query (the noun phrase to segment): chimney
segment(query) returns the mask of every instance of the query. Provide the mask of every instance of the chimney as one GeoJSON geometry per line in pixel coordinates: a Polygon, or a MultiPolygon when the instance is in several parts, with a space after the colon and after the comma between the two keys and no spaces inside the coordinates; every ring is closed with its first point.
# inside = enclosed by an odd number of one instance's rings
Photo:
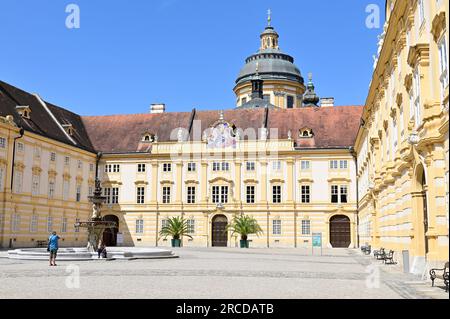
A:
{"type": "Polygon", "coordinates": [[[330,97],[326,98],[321,98],[320,103],[321,101],[321,107],[334,107],[334,99],[333,97],[330,97]]]}
{"type": "Polygon", "coordinates": [[[165,111],[165,104],[161,103],[157,104],[151,104],[150,108],[150,112],[151,114],[164,113],[165,111]]]}

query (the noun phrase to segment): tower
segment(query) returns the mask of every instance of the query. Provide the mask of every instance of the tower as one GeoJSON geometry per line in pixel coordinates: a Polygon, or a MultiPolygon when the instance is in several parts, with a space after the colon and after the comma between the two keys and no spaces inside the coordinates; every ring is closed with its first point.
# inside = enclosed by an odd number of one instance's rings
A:
{"type": "Polygon", "coordinates": [[[299,69],[294,63],[294,58],[291,56],[282,52],[279,46],[279,35],[272,25],[272,17],[269,9],[266,29],[260,34],[260,48],[256,53],[248,57],[235,82],[234,91],[237,99],[236,102],[237,107],[249,107],[248,103],[254,98],[255,84],[262,85],[262,99],[269,105],[281,108],[297,108],[303,106],[303,96],[305,89],[304,80],[299,69]],[[254,82],[257,77],[259,82],[254,82]]]}

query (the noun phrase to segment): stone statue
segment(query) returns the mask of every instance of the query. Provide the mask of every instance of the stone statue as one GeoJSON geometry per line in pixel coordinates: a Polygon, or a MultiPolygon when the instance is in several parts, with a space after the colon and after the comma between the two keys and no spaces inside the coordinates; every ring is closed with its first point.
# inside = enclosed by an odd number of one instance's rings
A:
{"type": "Polygon", "coordinates": [[[95,219],[99,219],[101,217],[100,212],[101,212],[100,205],[101,204],[96,204],[95,202],[92,206],[92,217],[90,218],[95,219]]]}
{"type": "Polygon", "coordinates": [[[261,131],[260,135],[261,133],[260,139],[264,141],[267,140],[268,134],[267,128],[263,127],[262,126],[261,131]]]}

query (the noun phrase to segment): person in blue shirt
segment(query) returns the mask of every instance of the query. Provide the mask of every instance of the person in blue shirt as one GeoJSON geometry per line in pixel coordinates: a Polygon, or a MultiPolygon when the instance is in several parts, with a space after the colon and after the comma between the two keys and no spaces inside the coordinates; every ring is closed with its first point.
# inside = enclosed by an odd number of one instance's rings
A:
{"type": "Polygon", "coordinates": [[[53,231],[48,240],[48,249],[47,249],[50,253],[50,266],[56,266],[56,259],[58,248],[58,240],[61,238],[57,235],[56,231],[53,231]]]}

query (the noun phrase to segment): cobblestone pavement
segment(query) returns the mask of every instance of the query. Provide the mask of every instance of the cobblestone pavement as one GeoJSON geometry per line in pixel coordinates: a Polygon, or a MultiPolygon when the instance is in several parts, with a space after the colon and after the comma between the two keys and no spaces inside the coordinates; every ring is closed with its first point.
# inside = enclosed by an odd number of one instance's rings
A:
{"type": "Polygon", "coordinates": [[[230,248],[182,248],[173,250],[181,257],[174,259],[116,261],[60,262],[58,267],[49,267],[45,261],[23,261],[1,258],[4,253],[0,252],[0,298],[183,298],[241,299],[252,298],[292,298],[296,299],[311,298],[393,299],[414,298],[448,298],[448,294],[440,288],[431,288],[431,284],[409,274],[404,274],[395,266],[383,265],[371,257],[362,255],[358,250],[346,249],[324,249],[322,256],[317,249],[312,256],[309,249],[250,249],[246,250],[230,248]]]}

